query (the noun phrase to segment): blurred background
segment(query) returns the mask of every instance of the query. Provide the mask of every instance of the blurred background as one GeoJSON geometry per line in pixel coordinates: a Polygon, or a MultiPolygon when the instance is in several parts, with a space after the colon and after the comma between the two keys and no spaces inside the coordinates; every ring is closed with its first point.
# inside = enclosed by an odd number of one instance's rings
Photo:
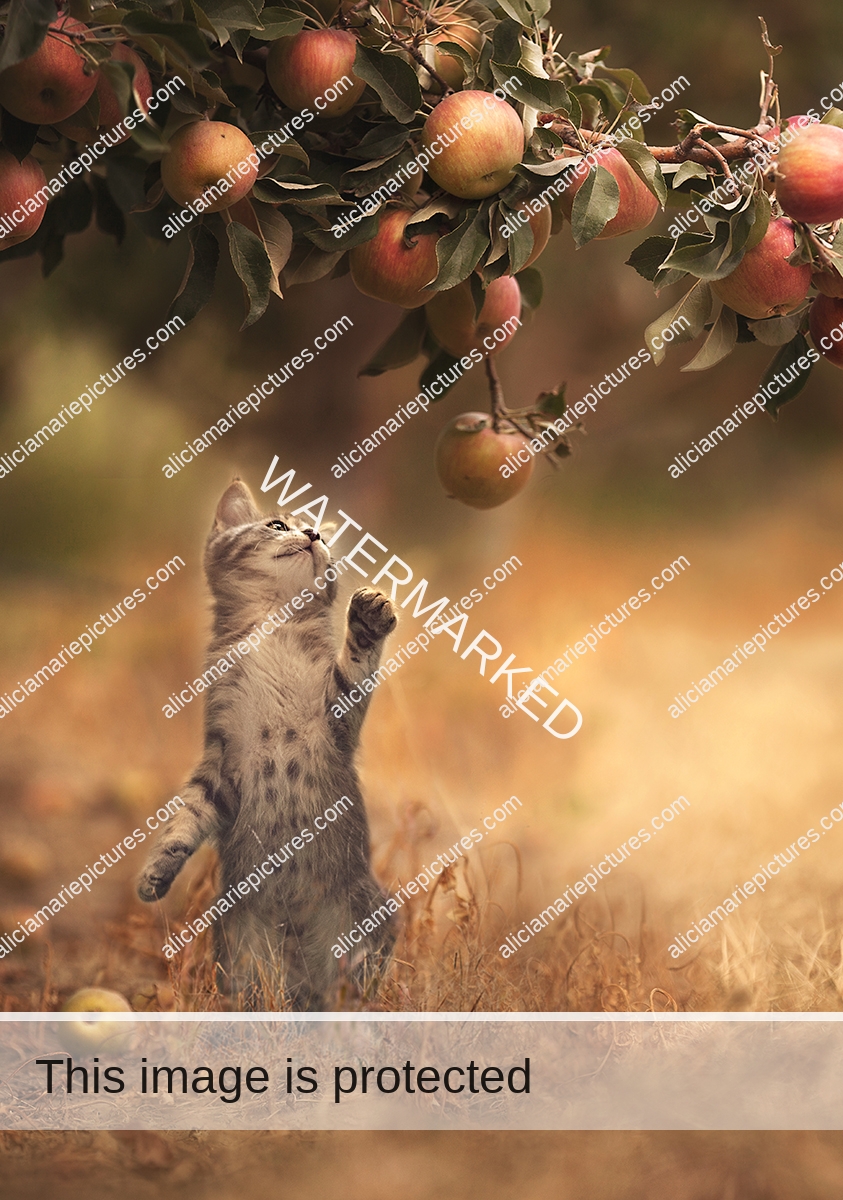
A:
{"type": "MultiPolygon", "coordinates": [[[[540,462],[528,490],[506,507],[480,514],[445,498],[435,477],[431,453],[439,428],[457,412],[488,407],[482,372],[476,371],[338,482],[329,473],[336,458],[415,395],[420,364],[371,380],[356,373],[401,314],[357,293],[348,277],[292,289],[255,327],[241,333],[240,282],[223,272],[215,299],[194,322],[0,483],[1,691],[28,677],[76,634],[177,553],[187,567],[0,724],[0,930],[14,926],[178,791],[201,749],[200,705],[165,720],[162,705],[199,671],[209,623],[200,552],[219,494],[237,473],[257,492],[274,455],[431,580],[432,594],[459,599],[513,554],[523,566],[485,598],[472,621],[538,671],[681,554],[691,568],[555,684],[585,715],[580,735],[558,743],[522,714],[501,718],[502,693],[441,642],[378,689],[366,725],[360,760],[379,878],[389,886],[405,880],[513,794],[524,805],[425,906],[408,911],[397,963],[380,1003],[397,1008],[840,1008],[843,1000],[839,850],[832,834],[677,964],[668,944],[840,800],[843,759],[838,723],[843,591],[832,593],[678,722],[667,716],[672,699],[843,559],[841,375],[824,362],[777,423],[758,415],[677,481],[667,464],[753,393],[773,350],[747,345],[709,373],[680,373],[695,350],[675,347],[659,369],[649,364],[603,401],[557,472],[540,462]],[[691,807],[581,906],[505,964],[496,951],[501,939],[682,794],[691,807]],[[345,313],[355,327],[173,480],[163,478],[162,463],[345,313]]],[[[0,264],[0,453],[9,450],[160,327],[183,273],[187,242],[151,243],[133,228],[122,246],[93,232],[68,240],[66,260],[46,282],[33,259],[0,264]]],[[[208,1006],[206,961],[184,957],[170,977],[160,951],[166,921],[179,922],[210,889],[211,858],[197,855],[160,912],[134,899],[142,848],[0,964],[0,998],[7,1009],[53,1008],[80,986],[117,987],[138,1007],[208,1006]]],[[[567,227],[541,257],[546,300],[498,361],[508,403],[521,406],[564,379],[572,402],[642,346],[644,326],[672,304],[624,264],[640,235],[574,249],[567,227]]],[[[636,68],[654,93],[684,74],[692,84],[679,103],[737,126],[756,121],[760,69],[766,65],[753,6],[582,2],[560,6],[554,19],[569,52],[612,43],[610,65],[636,68]]],[[[843,79],[843,11],[837,3],[776,1],[766,7],[785,113],[801,113],[843,79]]],[[[673,142],[669,112],[648,125],[651,143],[673,142]]],[[[671,217],[661,215],[649,233],[666,232],[671,217]]]]}

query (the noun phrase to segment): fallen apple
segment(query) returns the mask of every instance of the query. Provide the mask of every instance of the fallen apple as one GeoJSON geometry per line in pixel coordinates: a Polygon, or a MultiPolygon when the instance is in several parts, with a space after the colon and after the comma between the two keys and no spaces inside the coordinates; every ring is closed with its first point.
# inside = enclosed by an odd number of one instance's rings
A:
{"type": "Polygon", "coordinates": [[[86,987],[75,992],[61,1008],[61,1012],[85,1014],[78,1021],[57,1023],[59,1040],[68,1053],[83,1056],[97,1055],[101,1052],[119,1054],[131,1049],[135,1033],[135,1023],[104,1019],[103,1014],[126,1013],[133,1011],[125,997],[116,991],[95,987],[86,987]]]}

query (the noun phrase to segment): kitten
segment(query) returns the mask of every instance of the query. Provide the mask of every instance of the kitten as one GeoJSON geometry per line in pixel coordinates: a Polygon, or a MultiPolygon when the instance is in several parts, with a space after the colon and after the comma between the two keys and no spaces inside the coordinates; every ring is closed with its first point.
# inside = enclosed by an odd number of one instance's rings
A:
{"type": "MultiPolygon", "coordinates": [[[[236,479],[222,496],[205,549],[205,571],[214,600],[214,624],[207,662],[215,662],[259,622],[277,625],[256,651],[232,660],[236,664],[211,685],[206,697],[204,754],[180,797],[186,802],[151,853],[137,888],[141,899],[150,902],[165,895],[188,857],[207,839],[219,851],[223,895],[263,865],[281,864],[215,921],[216,952],[226,988],[258,999],[259,980],[275,979],[293,1008],[321,1008],[340,971],[331,949],[338,935],[382,905],[385,897],[371,873],[368,824],[354,760],[369,696],[338,720],[329,712],[340,690],[347,692],[378,667],[384,640],[397,623],[390,600],[370,587],[356,590],[349,601],[343,649],[337,658],[331,619],[337,582],[320,589],[314,583],[331,563],[331,553],[315,530],[297,527],[293,518],[266,518],[258,512],[247,487],[236,479]],[[343,797],[349,798],[335,822],[314,834],[314,820],[343,797]],[[312,839],[285,861],[278,855],[306,828],[312,839]],[[289,603],[308,587],[315,597],[300,608],[289,603]],[[267,622],[268,612],[285,611],[284,621],[267,622]]],[[[384,924],[361,945],[351,973],[361,986],[383,969],[394,939],[393,929],[384,924]]]]}

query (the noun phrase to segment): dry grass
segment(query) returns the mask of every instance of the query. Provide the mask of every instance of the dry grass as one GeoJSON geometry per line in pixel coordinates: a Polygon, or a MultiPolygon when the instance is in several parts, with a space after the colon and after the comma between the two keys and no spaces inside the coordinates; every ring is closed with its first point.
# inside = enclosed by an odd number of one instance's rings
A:
{"type": "MultiPolygon", "coordinates": [[[[583,732],[569,743],[557,743],[520,715],[504,720],[497,710],[504,694],[441,643],[383,684],[372,705],[361,760],[378,876],[388,887],[406,881],[514,793],[523,804],[429,894],[404,907],[395,960],[376,1002],[342,994],[337,1002],[405,1010],[839,1009],[843,1000],[843,926],[834,835],[829,836],[677,963],[666,952],[671,940],[837,803],[843,782],[843,746],[835,732],[843,649],[838,620],[843,591],[831,595],[679,722],[666,717],[670,698],[842,558],[834,520],[804,539],[809,513],[840,509],[838,482],[818,476],[779,507],[749,512],[718,530],[691,528],[620,542],[613,527],[568,522],[554,533],[549,515],[537,539],[525,509],[491,562],[517,549],[524,567],[478,607],[469,629],[489,628],[520,661],[540,668],[681,552],[692,569],[557,683],[587,715],[583,732]],[[504,935],[535,914],[680,793],[691,807],[582,903],[506,962],[497,951],[504,935]],[[564,558],[546,552],[564,538],[564,558]]],[[[159,710],[170,689],[192,674],[202,648],[202,583],[195,571],[178,578],[155,598],[156,613],[121,624],[93,655],[71,665],[2,725],[0,778],[5,798],[5,836],[0,856],[0,922],[5,927],[34,909],[177,790],[199,747],[201,713],[189,709],[167,723],[159,710]]],[[[213,861],[198,854],[159,911],[141,906],[132,893],[143,847],[31,941],[0,964],[0,1001],[8,1009],[51,1009],[79,986],[99,983],[122,990],[139,1007],[215,1007],[205,947],[181,955],[170,979],[160,950],[166,922],[176,923],[213,894],[213,861]]],[[[79,627],[94,603],[21,585],[6,594],[9,617],[1,635],[8,679],[18,679],[79,627]]],[[[478,542],[443,586],[459,597],[488,571],[491,551],[478,542]]],[[[140,564],[126,561],[119,574],[127,581],[141,576],[140,564]]],[[[267,1007],[283,1007],[283,997],[271,995],[267,1007]]]]}

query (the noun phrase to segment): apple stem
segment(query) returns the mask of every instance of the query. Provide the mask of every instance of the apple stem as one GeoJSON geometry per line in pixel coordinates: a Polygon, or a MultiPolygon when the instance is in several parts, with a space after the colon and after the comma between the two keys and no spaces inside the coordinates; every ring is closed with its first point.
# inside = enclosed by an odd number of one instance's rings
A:
{"type": "Polygon", "coordinates": [[[493,358],[488,354],[485,360],[486,374],[489,386],[491,403],[491,413],[493,420],[493,429],[498,432],[502,420],[509,417],[504,400],[503,390],[493,358]]]}

